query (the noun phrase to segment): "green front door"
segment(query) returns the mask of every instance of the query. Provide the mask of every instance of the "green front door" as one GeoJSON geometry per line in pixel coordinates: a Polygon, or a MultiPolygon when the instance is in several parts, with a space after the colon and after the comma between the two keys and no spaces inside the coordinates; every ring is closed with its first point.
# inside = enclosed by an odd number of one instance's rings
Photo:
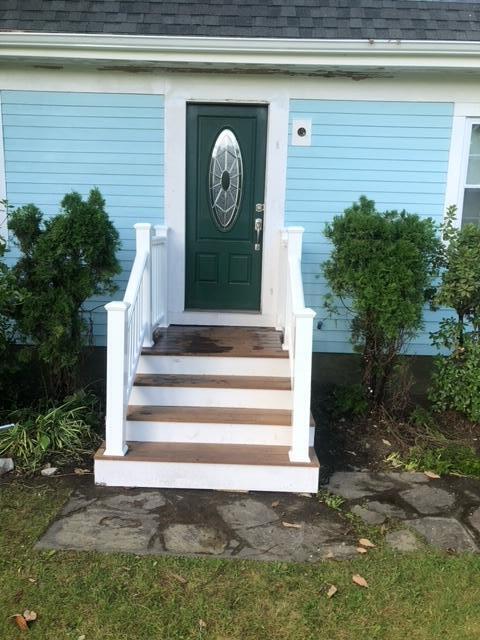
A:
{"type": "Polygon", "coordinates": [[[260,311],[263,232],[263,217],[267,115],[267,107],[257,106],[214,105],[189,105],[187,109],[186,231],[186,309],[242,310],[260,311]]]}

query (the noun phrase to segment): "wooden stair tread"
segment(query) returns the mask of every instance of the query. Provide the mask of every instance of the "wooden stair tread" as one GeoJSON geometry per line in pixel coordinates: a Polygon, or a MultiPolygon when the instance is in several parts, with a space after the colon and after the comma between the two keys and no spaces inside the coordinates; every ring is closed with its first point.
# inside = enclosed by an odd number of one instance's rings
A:
{"type": "Polygon", "coordinates": [[[127,419],[133,421],[183,422],[202,423],[256,424],[262,424],[284,426],[291,426],[291,410],[214,407],[165,406],[132,405],[128,407],[127,419]]]}
{"type": "MultiPolygon", "coordinates": [[[[290,410],[245,408],[217,407],[136,405],[129,405],[127,413],[127,421],[172,422],[246,424],[285,426],[291,427],[292,415],[290,410]]],[[[310,426],[314,428],[315,422],[312,413],[310,416],[310,426]]]]}
{"type": "Polygon", "coordinates": [[[289,447],[283,446],[248,445],[228,444],[161,443],[129,441],[127,443],[129,448],[126,456],[104,456],[105,448],[103,444],[95,454],[95,460],[119,460],[127,462],[141,461],[146,462],[222,464],[303,467],[319,467],[319,463],[313,448],[309,449],[310,463],[292,463],[288,457],[289,447]]]}
{"type": "Polygon", "coordinates": [[[242,357],[272,358],[288,358],[288,352],[282,349],[282,333],[272,328],[256,327],[201,326],[171,325],[167,328],[156,330],[154,337],[155,343],[153,347],[142,349],[142,355],[197,356],[242,357]]]}
{"type": "Polygon", "coordinates": [[[224,388],[227,389],[247,389],[252,390],[256,389],[269,390],[291,390],[291,382],[289,378],[283,377],[250,376],[200,375],[154,374],[137,374],[134,385],[139,386],[170,387],[224,388]]]}

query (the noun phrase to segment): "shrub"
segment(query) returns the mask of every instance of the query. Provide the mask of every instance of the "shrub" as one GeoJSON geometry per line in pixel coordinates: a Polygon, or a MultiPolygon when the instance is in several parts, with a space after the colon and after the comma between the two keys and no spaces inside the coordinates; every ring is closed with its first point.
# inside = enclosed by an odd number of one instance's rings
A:
{"type": "MultiPolygon", "coordinates": [[[[4,262],[4,258],[7,246],[4,238],[0,236],[0,407],[6,396],[10,395],[7,391],[10,385],[11,377],[15,369],[16,357],[14,346],[16,332],[14,323],[12,317],[16,308],[21,303],[21,295],[16,285],[15,279],[11,271],[4,262]]],[[[7,202],[1,202],[0,205],[3,205],[4,212],[0,211],[0,222],[3,216],[7,217],[7,202]]]]}
{"type": "Polygon", "coordinates": [[[365,396],[371,406],[384,403],[387,382],[393,370],[397,357],[422,325],[422,307],[432,294],[432,281],[438,270],[439,241],[433,221],[402,211],[377,212],[374,202],[363,196],[327,227],[324,235],[334,243],[331,257],[322,267],[332,293],[326,299],[326,305],[334,315],[338,313],[337,300],[353,315],[351,322],[351,337],[355,350],[362,354],[362,383],[365,396]]]}
{"type": "Polygon", "coordinates": [[[73,192],[63,197],[60,214],[44,221],[42,212],[33,204],[18,208],[11,213],[9,226],[15,235],[22,255],[11,271],[22,297],[22,304],[16,307],[13,314],[18,330],[26,341],[34,345],[35,350],[25,350],[26,357],[36,354],[43,366],[47,394],[60,398],[75,387],[81,350],[85,343],[86,327],[81,315],[81,308],[86,299],[96,294],[110,294],[116,290],[112,277],[121,271],[115,254],[120,245],[118,235],[105,210],[105,203],[98,189],[93,189],[85,201],[80,194],[73,192]]]}
{"type": "Polygon", "coordinates": [[[333,418],[337,418],[347,416],[359,417],[365,415],[368,410],[368,404],[363,393],[363,388],[359,385],[353,385],[349,386],[338,386],[333,389],[332,396],[332,406],[331,413],[333,418]]]}
{"type": "Polygon", "coordinates": [[[439,286],[434,301],[436,307],[446,307],[454,310],[456,317],[443,319],[438,332],[431,334],[433,344],[442,352],[436,358],[429,397],[436,410],[454,409],[461,412],[472,421],[480,422],[480,227],[470,224],[458,229],[455,225],[456,207],[452,206],[447,211],[442,229],[442,237],[445,243],[442,255],[442,263],[443,269],[439,286]]]}
{"type": "Polygon", "coordinates": [[[8,430],[0,431],[0,457],[4,455],[11,456],[15,461],[16,467],[22,471],[33,472],[48,461],[58,464],[81,460],[85,455],[89,454],[98,438],[95,434],[95,429],[98,425],[99,419],[96,397],[83,391],[65,399],[63,405],[48,408],[45,412],[37,412],[30,409],[19,410],[11,413],[8,419],[15,425],[8,430]]]}

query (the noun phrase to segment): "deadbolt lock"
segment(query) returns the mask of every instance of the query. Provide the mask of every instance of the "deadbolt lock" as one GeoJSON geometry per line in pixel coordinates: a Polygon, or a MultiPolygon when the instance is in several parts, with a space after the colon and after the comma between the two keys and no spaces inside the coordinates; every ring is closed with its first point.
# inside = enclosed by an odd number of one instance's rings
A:
{"type": "Polygon", "coordinates": [[[265,208],[263,203],[257,203],[255,207],[256,214],[257,213],[263,213],[265,208]]]}

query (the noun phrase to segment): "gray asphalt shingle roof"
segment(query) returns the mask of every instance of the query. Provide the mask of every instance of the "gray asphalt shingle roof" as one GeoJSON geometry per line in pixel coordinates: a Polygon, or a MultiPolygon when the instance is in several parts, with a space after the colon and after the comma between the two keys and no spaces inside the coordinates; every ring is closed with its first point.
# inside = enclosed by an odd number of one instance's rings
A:
{"type": "Polygon", "coordinates": [[[16,30],[40,32],[95,33],[142,35],[251,37],[323,39],[383,39],[480,41],[480,2],[467,2],[456,0],[269,0],[265,1],[247,0],[232,2],[225,0],[0,0],[0,30],[16,30]]]}

